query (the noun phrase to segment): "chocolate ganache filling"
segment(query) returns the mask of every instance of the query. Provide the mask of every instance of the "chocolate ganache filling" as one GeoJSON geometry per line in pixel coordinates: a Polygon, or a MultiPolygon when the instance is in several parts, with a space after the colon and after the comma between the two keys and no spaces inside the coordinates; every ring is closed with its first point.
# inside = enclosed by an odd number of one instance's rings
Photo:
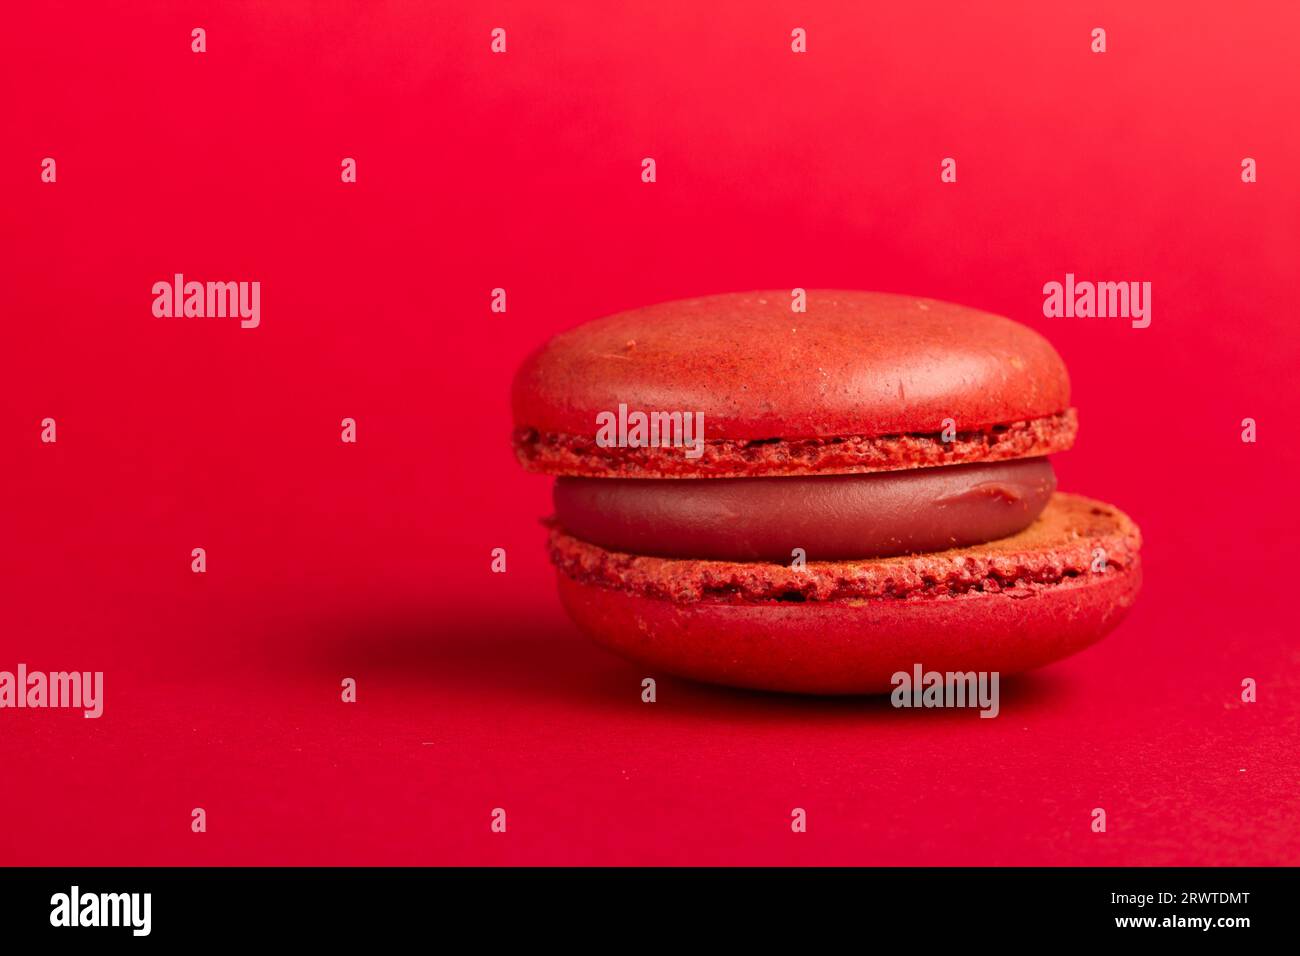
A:
{"type": "Polygon", "coordinates": [[[608,550],[670,558],[791,562],[795,548],[802,549],[807,561],[839,561],[938,551],[974,545],[1015,534],[1034,522],[1057,487],[1053,470],[1046,457],[855,475],[726,479],[615,479],[560,477],[553,488],[556,519],[564,531],[608,550]]]}

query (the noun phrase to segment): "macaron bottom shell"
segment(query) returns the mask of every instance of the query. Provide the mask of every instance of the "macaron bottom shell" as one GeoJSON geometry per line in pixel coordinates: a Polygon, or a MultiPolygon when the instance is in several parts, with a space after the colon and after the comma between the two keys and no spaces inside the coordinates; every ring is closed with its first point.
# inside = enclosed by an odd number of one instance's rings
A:
{"type": "Polygon", "coordinates": [[[1026,530],[996,542],[929,555],[858,562],[810,564],[806,572],[828,583],[848,574],[855,592],[840,587],[812,592],[831,596],[821,601],[778,589],[793,572],[777,565],[692,562],[637,558],[560,538],[554,552],[561,604],[580,629],[597,643],[646,668],[646,677],[667,674],[734,687],[811,694],[871,694],[891,692],[895,673],[989,671],[1010,675],[1062,659],[1096,642],[1118,625],[1136,599],[1141,584],[1140,533],[1127,516],[1103,503],[1058,492],[1041,518],[1026,530]],[[708,599],[711,588],[658,588],[658,581],[674,582],[720,580],[742,584],[727,597],[708,599]],[[910,580],[916,588],[900,593],[896,585],[910,580]],[[799,600],[764,599],[755,595],[786,595],[799,600]],[[948,583],[938,576],[945,567],[955,576],[948,583]],[[1110,559],[1096,564],[1091,556],[1104,554],[1110,559]],[[961,589],[950,586],[966,575],[961,589]]]}
{"type": "Polygon", "coordinates": [[[915,664],[936,672],[996,671],[1006,676],[1062,659],[1100,640],[1121,621],[1136,598],[1141,579],[1140,564],[1119,573],[1071,579],[1024,598],[978,593],[936,599],[843,601],[818,604],[769,604],[675,603],[579,582],[562,573],[558,574],[560,600],[575,624],[594,641],[647,669],[646,676],[669,674],[704,682],[749,689],[827,695],[889,693],[895,672],[912,673],[915,664]]]}

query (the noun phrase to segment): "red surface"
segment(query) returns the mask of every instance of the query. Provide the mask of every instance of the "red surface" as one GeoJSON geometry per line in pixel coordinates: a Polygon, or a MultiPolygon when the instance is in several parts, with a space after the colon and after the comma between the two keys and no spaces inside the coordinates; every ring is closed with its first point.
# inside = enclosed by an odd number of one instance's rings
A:
{"type": "Polygon", "coordinates": [[[4,189],[0,445],[3,467],[0,668],[104,669],[107,688],[100,721],[61,711],[0,711],[0,863],[1300,863],[1299,653],[1294,633],[1296,284],[1300,174],[1294,5],[1092,3],[1085,9],[1028,3],[790,7],[660,3],[639,11],[594,4],[424,6],[28,4],[12,11],[0,39],[0,180],[4,189]],[[662,679],[655,705],[640,703],[641,672],[588,644],[561,614],[543,547],[549,480],[521,473],[509,447],[511,373],[547,334],[591,317],[672,297],[784,285],[897,290],[954,300],[1030,322],[1067,362],[1082,426],[1075,449],[1055,459],[1062,488],[1114,501],[1143,527],[1145,588],[1127,621],[1100,645],[1004,689],[1000,718],[725,691],[662,679]],[[150,285],[173,274],[263,282],[263,324],[152,318],[150,285]],[[1153,323],[1042,318],[1042,285],[1065,274],[1153,282],[1153,323]],[[508,54],[488,53],[488,30],[508,27],[508,54]],[[360,182],[339,183],[340,157],[358,158],[360,182]],[[788,52],[794,25],[809,29],[809,54],[788,52]],[[1106,26],[1110,53],[1090,54],[1088,32],[1106,26]],[[38,182],[41,157],[58,158],[58,184],[38,182]],[[341,417],[358,419],[359,444],[339,443],[341,417]],[[209,53],[189,53],[192,26],[208,28],[209,53]],[[941,157],[958,158],[959,182],[939,183],[941,157]],[[489,573],[491,548],[508,548],[508,574],[489,573]],[[509,313],[489,312],[490,289],[508,288],[509,313]],[[37,441],[43,417],[59,420],[57,445],[37,441]],[[1240,182],[1241,157],[1258,159],[1259,183],[1240,182]],[[658,183],[639,182],[643,156],[658,158],[658,183]],[[339,702],[339,681],[358,679],[358,703],[339,702]],[[189,572],[193,547],[208,548],[208,573],[189,572]],[[791,808],[808,809],[808,833],[790,832],[791,808]],[[1259,420],[1259,443],[1239,441],[1245,416],[1259,420]],[[509,832],[490,833],[492,808],[507,808],[509,832]],[[1259,681],[1258,703],[1239,701],[1242,678],[1259,681]],[[207,809],[208,833],[190,832],[191,808],[207,809]],[[1096,806],[1108,810],[1108,833],[1089,831],[1096,806]]]}

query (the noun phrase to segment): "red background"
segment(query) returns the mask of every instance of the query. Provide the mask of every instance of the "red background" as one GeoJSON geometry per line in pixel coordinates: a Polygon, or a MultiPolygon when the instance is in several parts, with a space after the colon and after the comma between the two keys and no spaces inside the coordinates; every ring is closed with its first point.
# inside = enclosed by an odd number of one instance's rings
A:
{"type": "Polygon", "coordinates": [[[0,711],[0,864],[563,863],[1300,864],[1299,654],[1294,625],[1297,214],[1300,210],[1300,102],[1293,3],[496,4],[21,4],[0,36],[4,280],[0,669],[105,670],[105,715],[96,722],[69,711],[0,711]],[[560,613],[542,544],[549,480],[521,473],[509,449],[509,377],[524,354],[555,331],[622,308],[710,292],[795,286],[886,289],[950,299],[1016,317],[1045,333],[1071,367],[1082,433],[1056,464],[1062,487],[1115,502],[1143,526],[1147,585],[1129,620],[1097,648],[1003,687],[1002,714],[896,712],[880,701],[797,699],[661,681],[656,705],[640,703],[641,671],[587,644],[560,613]],[[263,324],[153,318],[150,285],[179,271],[193,278],[261,280],[263,324]],[[1153,322],[1042,318],[1042,284],[1070,270],[1083,279],[1152,281],[1153,322]],[[491,548],[508,548],[508,574],[489,574],[491,548]],[[339,442],[341,417],[358,419],[359,444],[339,442]],[[508,54],[488,52],[493,26],[508,28],[508,54]],[[358,159],[359,183],[340,183],[341,157],[358,159]],[[808,29],[808,54],[789,52],[792,27],[808,29]],[[190,549],[207,548],[208,574],[190,573],[190,549]],[[39,443],[43,417],[58,419],[58,444],[39,443]],[[494,286],[508,289],[508,314],[488,311],[494,286]],[[1089,52],[1092,27],[1108,29],[1108,53],[1089,52]],[[939,182],[942,157],[958,159],[958,183],[939,182]],[[39,182],[42,157],[57,158],[58,183],[39,182]],[[492,808],[508,810],[509,833],[489,832],[492,808]],[[339,702],[342,678],[358,679],[358,703],[339,702]],[[190,53],[192,27],[207,28],[208,53],[190,53]],[[808,833],[790,832],[791,808],[808,809],[808,833]],[[1244,156],[1259,161],[1259,183],[1240,182],[1244,156]],[[1242,678],[1258,680],[1258,703],[1239,702],[1242,678]],[[1239,440],[1245,416],[1259,420],[1258,444],[1239,440]],[[659,182],[640,183],[644,156],[657,158],[659,182]],[[207,809],[208,833],[189,831],[193,807],[207,809]],[[1096,806],[1108,811],[1108,833],[1089,830],[1096,806]]]}

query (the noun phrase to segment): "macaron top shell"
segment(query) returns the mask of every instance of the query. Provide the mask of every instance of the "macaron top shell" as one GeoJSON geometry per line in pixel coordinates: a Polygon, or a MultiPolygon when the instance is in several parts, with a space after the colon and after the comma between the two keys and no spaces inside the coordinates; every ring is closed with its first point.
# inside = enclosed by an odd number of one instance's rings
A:
{"type": "MultiPolygon", "coordinates": [[[[1074,438],[1067,371],[1059,355],[1039,333],[1006,318],[950,303],[893,294],[847,291],[808,291],[806,312],[792,312],[790,290],[712,296],[665,303],[610,316],[559,334],[526,359],[512,386],[516,446],[525,465],[550,473],[603,474],[614,457],[587,468],[578,457],[538,452],[538,446],[581,448],[594,442],[599,414],[619,411],[702,413],[705,445],[854,440],[940,435],[949,420],[962,437],[1018,423],[1037,435],[1011,456],[1018,457],[1063,450],[1074,438]]],[[[808,467],[710,468],[707,461],[696,468],[703,475],[875,470],[943,463],[948,459],[890,463],[888,454],[883,464],[815,463],[808,467]]],[[[691,475],[690,461],[678,465],[641,467],[635,474],[691,475]]],[[[960,461],[1009,457],[976,451],[960,461]]],[[[682,449],[654,449],[682,459],[682,449]]]]}

